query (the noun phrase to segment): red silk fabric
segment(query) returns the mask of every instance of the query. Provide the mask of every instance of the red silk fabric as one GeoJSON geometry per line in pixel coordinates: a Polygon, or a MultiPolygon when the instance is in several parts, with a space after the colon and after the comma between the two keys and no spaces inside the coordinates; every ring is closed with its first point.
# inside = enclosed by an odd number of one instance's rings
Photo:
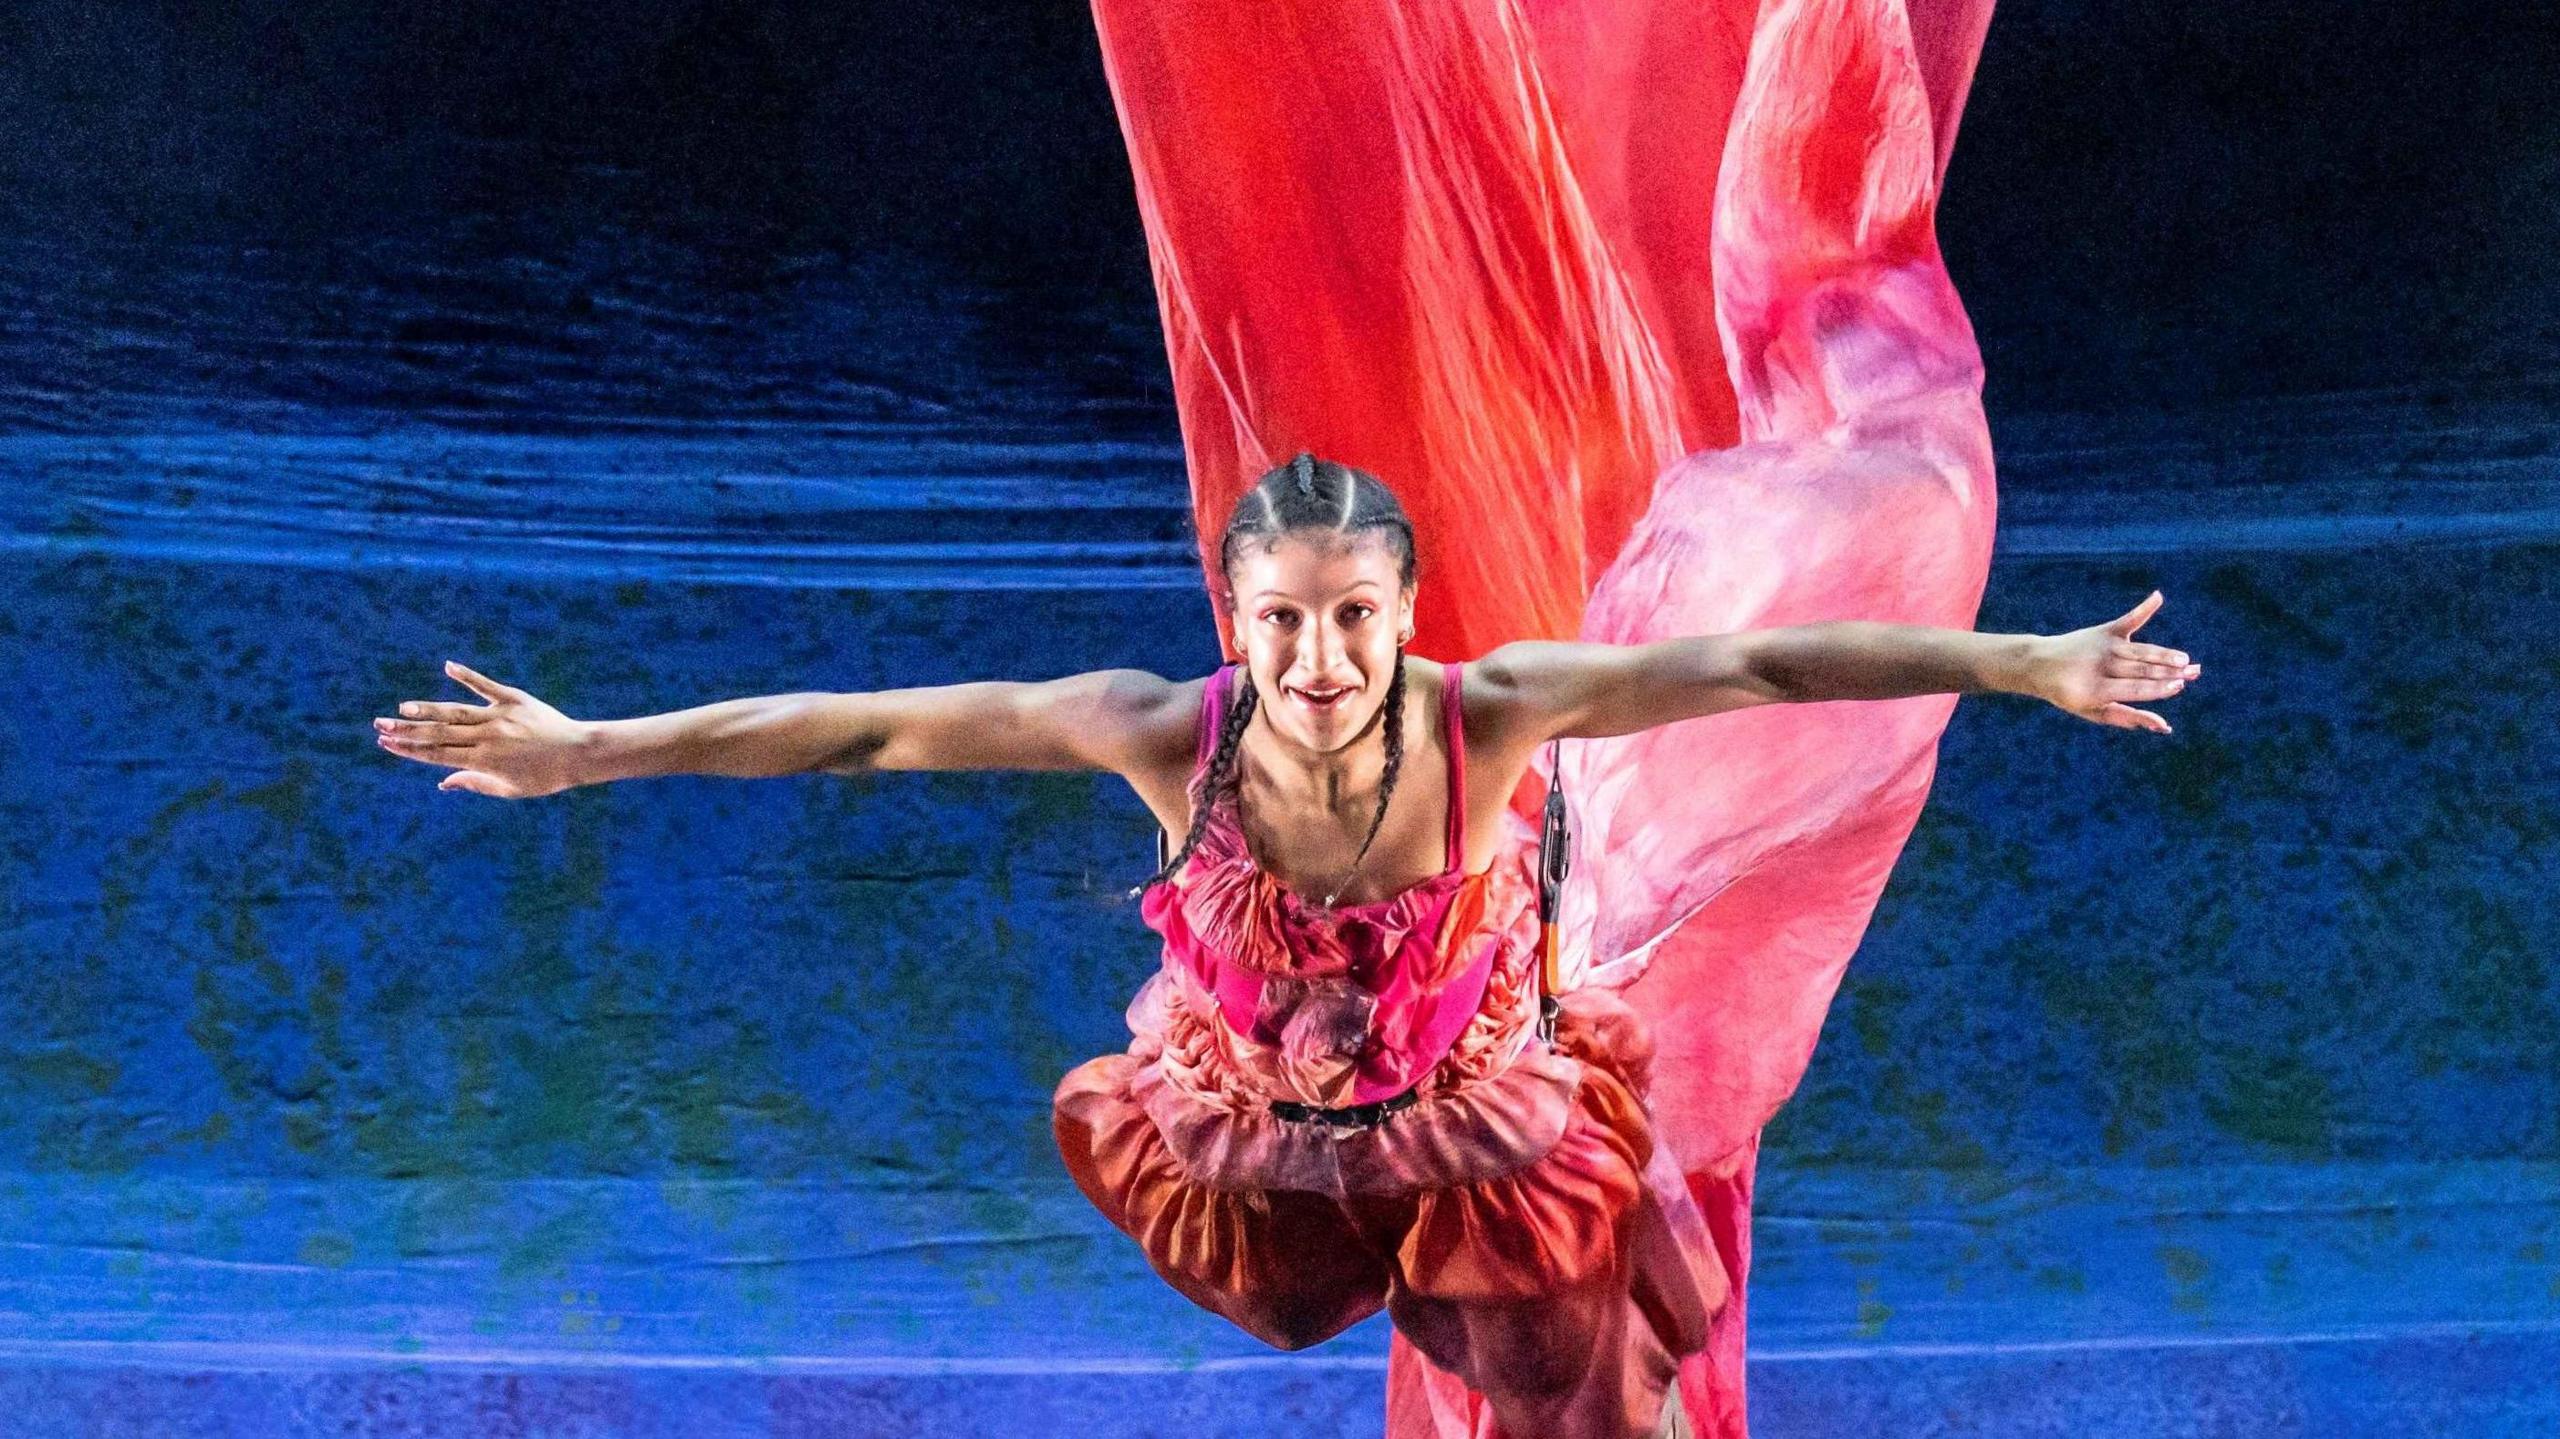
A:
{"type": "MultiPolygon", "coordinates": [[[[1989,564],[1996,505],[1978,351],[1934,240],[1934,206],[1990,12],[1989,0],[1726,0],[1682,6],[1627,0],[1093,0],[1147,234],[1210,587],[1216,535],[1254,477],[1301,448],[1373,471],[1395,488],[1417,523],[1422,571],[1414,651],[1455,661],[1522,637],[1629,643],[1837,618],[1971,627],[1989,564]]],[[[1653,1031],[1652,1121],[1725,1247],[1735,1293],[1679,1379],[1699,1434],[1740,1436],[1749,1200],[1759,1131],[1800,1081],[1834,990],[1926,796],[1953,696],[1762,708],[1562,746],[1579,846],[1563,914],[1573,980],[1617,989],[1653,1031]]],[[[1389,1432],[1397,1439],[1492,1435],[1488,1407],[1399,1335],[1389,1367],[1389,1432]]]]}

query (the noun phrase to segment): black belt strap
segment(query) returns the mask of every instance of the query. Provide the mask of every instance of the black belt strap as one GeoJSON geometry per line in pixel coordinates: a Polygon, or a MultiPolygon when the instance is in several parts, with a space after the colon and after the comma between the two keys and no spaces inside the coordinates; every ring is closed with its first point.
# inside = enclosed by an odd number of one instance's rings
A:
{"type": "Polygon", "coordinates": [[[1272,1100],[1269,1108],[1276,1117],[1293,1122],[1312,1122],[1347,1128],[1368,1128],[1383,1123],[1387,1117],[1418,1102],[1417,1086],[1396,1095],[1367,1104],[1336,1108],[1312,1106],[1284,1100],[1272,1100]]]}

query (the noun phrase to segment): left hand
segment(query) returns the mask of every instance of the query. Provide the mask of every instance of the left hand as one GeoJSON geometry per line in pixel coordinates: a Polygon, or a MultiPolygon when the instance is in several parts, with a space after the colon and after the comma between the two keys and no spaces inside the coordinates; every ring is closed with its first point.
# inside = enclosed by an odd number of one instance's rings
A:
{"type": "Polygon", "coordinates": [[[2132,640],[2131,635],[2159,609],[2163,596],[2158,590],[2114,621],[2064,634],[2040,638],[2032,665],[2030,692],[2077,716],[2099,724],[2172,733],[2170,725],[2157,714],[2134,708],[2128,701],[2159,700],[2181,692],[2186,682],[2199,676],[2201,669],[2184,651],[2132,640]]]}

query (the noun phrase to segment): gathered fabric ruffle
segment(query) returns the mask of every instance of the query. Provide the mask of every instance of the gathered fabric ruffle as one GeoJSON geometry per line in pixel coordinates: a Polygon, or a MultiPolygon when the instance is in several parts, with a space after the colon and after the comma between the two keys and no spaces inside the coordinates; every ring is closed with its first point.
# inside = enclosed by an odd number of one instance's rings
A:
{"type": "Polygon", "coordinates": [[[1538,942],[1534,875],[1515,849],[1474,875],[1449,870],[1387,899],[1325,911],[1304,903],[1253,862],[1230,812],[1221,800],[1184,869],[1141,901],[1145,922],[1165,937],[1166,963],[1133,1000],[1128,1017],[1138,1041],[1169,1041],[1172,1081],[1191,1096],[1230,1110],[1265,1111],[1271,1098],[1328,1107],[1372,1101],[1420,1084],[1426,1094],[1480,1080],[1517,1051],[1531,1014],[1527,966],[1538,942]]]}
{"type": "MultiPolygon", "coordinates": [[[[1262,1103],[1227,1103],[1216,1058],[1216,1029],[1184,1006],[1179,971],[1167,970],[1132,1005],[1137,1043],[1072,1069],[1056,1091],[1055,1126],[1064,1161],[1088,1199],[1144,1250],[1152,1267],[1185,1295],[1272,1343],[1292,1348],[1378,1310],[1391,1281],[1424,1298],[1461,1303],[1527,1300],[1604,1280],[1621,1271],[1629,1211],[1680,1202],[1675,1171],[1660,1194],[1654,1141],[1641,1101],[1652,1045],[1634,1014],[1613,991],[1587,990],[1564,995],[1555,1048],[1480,1046],[1413,1106],[1366,1130],[1281,1121],[1262,1103]]],[[[1668,1308],[1701,1326],[1725,1298],[1720,1264],[1681,1265],[1687,1301],[1668,1308]]],[[[1675,1353],[1694,1348],[1695,1332],[1662,1336],[1675,1353]]]]}
{"type": "Polygon", "coordinates": [[[1148,1116],[1192,1180],[1215,1189],[1286,1188],[1332,1195],[1389,1194],[1496,1178],[1539,1159],[1562,1138],[1582,1080],[1582,1062],[1529,1044],[1536,999],[1532,986],[1534,953],[1523,947],[1494,964],[1481,1007],[1453,1046],[1417,1087],[1418,1100],[1383,1124],[1360,1130],[1288,1121],[1271,1113],[1271,1099],[1307,1094],[1306,1057],[1294,1051],[1287,1031],[1276,1045],[1259,1047],[1216,1020],[1213,997],[1187,968],[1169,964],[1145,983],[1128,1009],[1134,1039],[1118,1086],[1148,1116]]]}

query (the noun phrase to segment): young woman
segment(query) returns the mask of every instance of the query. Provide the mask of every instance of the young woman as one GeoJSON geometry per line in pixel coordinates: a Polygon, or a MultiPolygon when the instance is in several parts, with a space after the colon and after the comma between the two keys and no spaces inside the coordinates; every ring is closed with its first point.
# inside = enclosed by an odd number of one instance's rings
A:
{"type": "Polygon", "coordinates": [[[1537,1039],[1538,929],[1530,851],[1501,843],[1505,802],[1548,740],[1609,737],[1758,705],[1996,691],[2033,695],[2097,723],[2166,731],[2139,703],[2177,694],[2201,669],[2180,651],[2131,638],[2161,601],[2157,592],[2113,622],[2053,637],[1840,622],[1628,645],[1517,641],[1463,665],[1409,655],[1419,583],[1411,525],[1389,488],[1364,472],[1301,455],[1249,491],[1220,539],[1228,638],[1242,662],[1180,682],[1130,670],[865,693],[753,697],[643,718],[585,722],[457,663],[448,670],[486,703],[406,702],[376,725],[389,752],[450,769],[441,786],[514,799],[635,776],[693,773],[746,777],[890,770],[1109,770],[1127,779],[1167,832],[1172,858],[1143,885],[1145,922],[1165,936],[1165,963],[1135,1005],[1131,1050],[1081,1065],[1058,1088],[1055,1127],[1069,1173],[1179,1291],[1278,1348],[1300,1349],[1385,1308],[1401,1334],[1487,1399],[1504,1433],[1616,1436],[1650,1431],[1680,1357],[1699,1351],[1727,1284],[1674,1170],[1658,1164],[1644,1107],[1650,1040],[1632,1010],[1605,988],[1568,991],[1552,1044],[1537,1039]]]}
{"type": "Polygon", "coordinates": [[[1988,0],[1803,0],[1663,8],[1617,0],[1532,11],[1365,0],[1267,0],[1250,8],[1095,0],[1104,53],[1146,211],[1226,667],[1192,680],[1115,669],[1056,680],[743,699],[644,718],[586,723],[456,664],[483,705],[411,701],[379,725],[385,749],[451,770],[443,786],[516,799],[631,775],[1096,768],[1125,776],[1165,831],[1169,861],[1139,889],[1165,959],[1131,1007],[1132,1046],[1074,1068],[1057,1088],[1054,1129],[1069,1173],[1179,1292],[1277,1347],[1300,1348],[1384,1308],[1393,1321],[1388,1420],[1393,1439],[1624,1439],[1682,1425],[1741,1439],[1744,1285],[1757,1132],[1800,1076],[1832,990],[1927,790],[1936,739],[1957,694],[2013,691],[2103,725],[2167,734],[2149,709],[2201,673],[2182,651],[2134,639],[2160,594],[2106,623],[2054,636],[1973,631],[1993,530],[1979,353],[1934,246],[1933,206],[1988,0]],[[1541,1032],[1537,836],[1512,805],[1527,776],[1564,783],[1580,840],[1560,922],[1570,954],[1552,1035],[1541,1032]],[[1333,433],[1398,482],[1313,457],[1267,462],[1333,433]],[[1289,205],[1239,205],[1241,176],[1289,205]]]}

